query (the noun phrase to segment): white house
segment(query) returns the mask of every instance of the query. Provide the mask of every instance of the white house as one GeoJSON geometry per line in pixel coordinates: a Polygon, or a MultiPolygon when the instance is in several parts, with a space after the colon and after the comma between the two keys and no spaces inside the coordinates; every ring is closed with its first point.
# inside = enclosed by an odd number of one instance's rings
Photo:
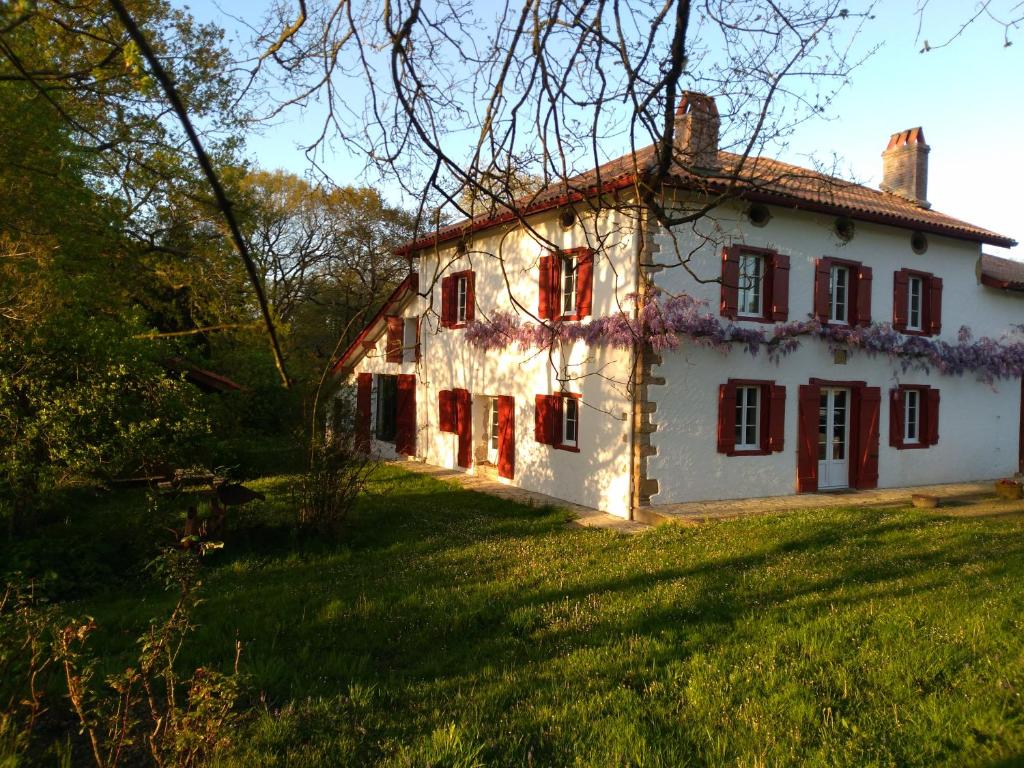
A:
{"type": "Polygon", "coordinates": [[[537,195],[520,211],[464,222],[402,247],[412,272],[341,358],[334,373],[356,389],[358,436],[384,456],[406,455],[440,466],[495,474],[501,481],[628,517],[643,517],[645,508],[675,502],[782,495],[815,490],[910,486],[1012,475],[1022,467],[1024,348],[1014,326],[1024,321],[1024,264],[982,255],[983,244],[1011,247],[1015,241],[932,210],[926,200],[928,148],[920,128],[893,135],[885,152],[882,191],[772,160],[743,158],[718,150],[718,115],[711,98],[686,93],[677,120],[676,163],[658,198],[669,213],[705,212],[696,221],[665,228],[637,202],[637,188],[653,162],[653,147],[609,163],[562,188],[537,195]]]}

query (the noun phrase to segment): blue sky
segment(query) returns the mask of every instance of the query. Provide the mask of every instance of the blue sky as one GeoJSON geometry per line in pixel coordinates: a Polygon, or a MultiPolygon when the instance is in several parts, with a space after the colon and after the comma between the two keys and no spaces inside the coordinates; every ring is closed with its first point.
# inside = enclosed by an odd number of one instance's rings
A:
{"type": "MultiPolygon", "coordinates": [[[[836,155],[842,176],[875,186],[881,178],[881,153],[891,133],[921,125],[930,146],[928,196],[933,208],[1024,242],[1021,187],[1024,172],[1024,29],[1009,35],[1015,44],[1004,48],[1002,27],[983,19],[968,28],[948,47],[919,54],[918,19],[914,12],[919,0],[883,0],[874,11],[876,18],[867,23],[858,44],[865,49],[878,42],[882,48],[853,74],[850,84],[839,94],[825,118],[800,125],[781,159],[806,165],[810,155],[829,164],[836,155]]],[[[282,168],[302,174],[309,166],[299,146],[319,130],[315,106],[307,115],[292,114],[249,142],[250,154],[264,168],[282,168]]],[[[934,44],[950,36],[973,11],[974,3],[961,0],[931,0],[926,9],[921,37],[934,44]]],[[[264,0],[223,0],[216,4],[205,0],[189,5],[196,17],[217,22],[232,32],[239,26],[227,14],[235,14],[255,21],[263,14],[264,0]]],[[[360,177],[363,160],[348,156],[343,147],[335,147],[325,166],[338,183],[360,184],[374,181],[360,177]]],[[[1017,246],[1007,254],[1024,260],[1024,246],[1017,246]]],[[[383,188],[386,195],[398,202],[393,191],[383,188]]]]}

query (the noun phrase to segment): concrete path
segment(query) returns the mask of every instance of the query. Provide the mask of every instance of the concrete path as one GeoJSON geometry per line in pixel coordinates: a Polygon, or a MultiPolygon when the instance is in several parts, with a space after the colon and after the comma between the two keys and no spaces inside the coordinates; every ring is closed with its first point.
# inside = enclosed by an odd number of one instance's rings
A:
{"type": "Polygon", "coordinates": [[[928,494],[939,498],[940,510],[958,514],[972,514],[972,508],[979,507],[990,513],[990,507],[1002,511],[1018,506],[1020,502],[1003,502],[994,500],[993,480],[976,482],[884,489],[810,493],[785,496],[748,499],[656,505],[638,510],[636,516],[640,521],[654,525],[667,523],[696,524],[713,520],[731,519],[752,514],[765,514],[789,511],[835,507],[857,507],[910,505],[912,494],[928,494]]]}
{"type": "Polygon", "coordinates": [[[645,530],[649,530],[649,526],[639,522],[631,521],[594,509],[575,504],[540,493],[505,484],[480,474],[469,475],[464,472],[443,468],[413,460],[396,460],[387,462],[402,469],[427,475],[446,481],[455,483],[467,489],[494,496],[529,506],[551,506],[570,511],[574,515],[573,524],[585,527],[605,529],[623,533],[635,533],[645,530]]]}

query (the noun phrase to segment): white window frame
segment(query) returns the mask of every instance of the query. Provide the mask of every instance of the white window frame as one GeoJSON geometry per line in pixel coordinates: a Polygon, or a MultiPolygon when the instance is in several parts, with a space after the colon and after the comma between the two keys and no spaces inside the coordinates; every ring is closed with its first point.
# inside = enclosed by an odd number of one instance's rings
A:
{"type": "Polygon", "coordinates": [[[456,282],[456,322],[463,323],[467,322],[468,302],[468,276],[459,276],[456,282]]]}
{"type": "Polygon", "coordinates": [[[830,268],[829,293],[829,322],[847,326],[850,322],[850,299],[852,270],[846,264],[832,264],[830,268]],[[841,305],[843,310],[843,318],[838,317],[837,309],[840,305],[839,296],[840,289],[838,277],[840,273],[845,273],[845,280],[842,288],[843,294],[841,305]]]}
{"type": "Polygon", "coordinates": [[[577,399],[572,397],[562,397],[562,434],[561,445],[569,447],[578,447],[579,413],[579,403],[577,399]],[[569,428],[570,422],[573,426],[573,438],[569,440],[569,428]]]}
{"type": "Polygon", "coordinates": [[[499,401],[497,397],[490,397],[490,407],[488,415],[488,447],[490,451],[496,452],[499,447],[500,430],[499,401]]]}
{"type": "Polygon", "coordinates": [[[764,312],[764,286],[766,270],[766,260],[763,255],[752,253],[741,253],[739,257],[738,274],[737,317],[763,318],[764,312]],[[751,273],[752,264],[755,271],[751,273]]]}
{"type": "Polygon", "coordinates": [[[761,431],[761,387],[757,385],[737,385],[736,390],[736,411],[734,417],[734,428],[738,433],[734,448],[738,451],[754,451],[760,449],[761,431]],[[750,426],[753,426],[753,442],[746,442],[750,426]],[[751,423],[751,413],[754,415],[751,423]]]}
{"type": "Polygon", "coordinates": [[[578,276],[575,260],[570,256],[561,256],[560,260],[561,272],[561,281],[559,298],[562,315],[572,315],[576,313],[578,276]]]}
{"type": "Polygon", "coordinates": [[[917,389],[905,389],[903,393],[903,443],[907,445],[916,445],[921,443],[921,391],[917,389]]]}
{"type": "Polygon", "coordinates": [[[924,299],[924,279],[916,275],[910,275],[908,278],[907,289],[907,330],[918,331],[923,331],[924,299]],[[917,286],[916,307],[915,306],[915,285],[917,286]]]}

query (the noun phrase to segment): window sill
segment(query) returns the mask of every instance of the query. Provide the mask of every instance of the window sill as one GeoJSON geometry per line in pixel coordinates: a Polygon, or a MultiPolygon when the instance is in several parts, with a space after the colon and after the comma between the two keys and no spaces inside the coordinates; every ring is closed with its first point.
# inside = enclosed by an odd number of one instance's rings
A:
{"type": "Polygon", "coordinates": [[[559,322],[580,321],[590,316],[588,315],[582,315],[572,314],[570,315],[561,315],[557,316],[553,319],[559,322]]]}
{"type": "Polygon", "coordinates": [[[727,456],[763,456],[771,454],[773,452],[768,449],[735,449],[726,453],[727,456]]]}
{"type": "Polygon", "coordinates": [[[901,443],[891,447],[895,447],[898,450],[906,450],[925,449],[931,447],[930,444],[924,443],[901,443]]]}
{"type": "Polygon", "coordinates": [[[552,446],[554,449],[570,452],[579,453],[580,451],[579,446],[574,446],[561,444],[557,444],[552,446]]]}
{"type": "Polygon", "coordinates": [[[937,335],[923,330],[903,329],[905,330],[899,330],[900,333],[907,336],[930,337],[937,335]]]}
{"type": "Polygon", "coordinates": [[[784,320],[777,321],[764,315],[754,316],[743,315],[737,314],[732,320],[736,322],[740,322],[763,323],[768,324],[778,322],[784,322],[784,320]]]}

